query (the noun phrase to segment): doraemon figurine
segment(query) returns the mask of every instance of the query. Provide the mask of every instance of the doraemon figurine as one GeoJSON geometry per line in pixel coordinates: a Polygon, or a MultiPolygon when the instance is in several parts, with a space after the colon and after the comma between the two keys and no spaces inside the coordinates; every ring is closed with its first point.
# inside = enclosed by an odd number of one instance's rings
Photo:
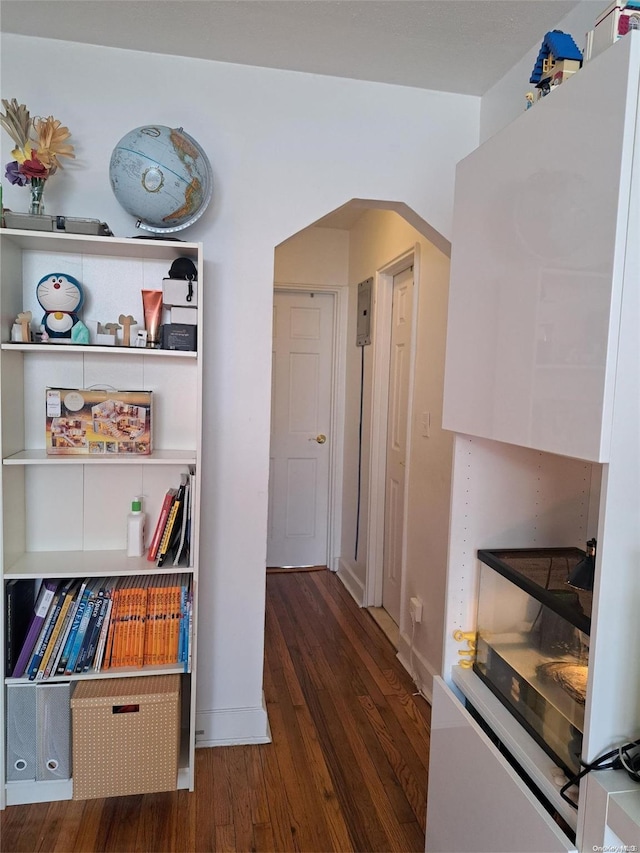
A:
{"type": "Polygon", "coordinates": [[[42,321],[44,333],[49,339],[69,339],[77,343],[88,343],[88,331],[78,317],[77,313],[83,302],[83,291],[82,286],[73,276],[62,273],[54,273],[43,277],[37,285],[36,294],[39,303],[45,311],[42,321]]]}

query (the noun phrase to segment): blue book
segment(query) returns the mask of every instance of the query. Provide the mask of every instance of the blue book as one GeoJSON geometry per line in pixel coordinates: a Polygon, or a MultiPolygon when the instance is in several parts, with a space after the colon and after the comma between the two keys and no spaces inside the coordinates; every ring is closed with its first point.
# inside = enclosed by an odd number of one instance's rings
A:
{"type": "Polygon", "coordinates": [[[78,621],[78,625],[65,670],[65,675],[70,675],[75,672],[75,668],[89,622],[92,614],[96,591],[104,581],[104,578],[95,578],[87,583],[75,617],[78,621]]]}
{"type": "Polygon", "coordinates": [[[65,644],[55,671],[56,675],[64,675],[66,671],[66,667],[74,644],[78,629],[86,604],[85,595],[88,579],[84,579],[78,591],[76,598],[75,611],[69,632],[66,639],[65,644]]]}
{"type": "Polygon", "coordinates": [[[101,634],[109,603],[112,589],[115,579],[103,579],[103,583],[97,593],[97,598],[94,605],[92,615],[87,628],[87,632],[76,664],[76,673],[88,671],[92,665],[96,652],[99,638],[101,634]]]}

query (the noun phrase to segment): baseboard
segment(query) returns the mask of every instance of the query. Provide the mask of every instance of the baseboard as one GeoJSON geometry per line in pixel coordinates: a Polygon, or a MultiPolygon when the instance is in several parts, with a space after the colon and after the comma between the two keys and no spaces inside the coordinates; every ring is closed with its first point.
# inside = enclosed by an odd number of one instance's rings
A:
{"type": "Polygon", "coordinates": [[[263,694],[261,707],[227,709],[196,712],[196,748],[207,747],[271,743],[271,736],[265,700],[263,694]]]}
{"type": "Polygon", "coordinates": [[[440,673],[414,648],[412,655],[410,637],[401,633],[398,645],[397,658],[414,680],[419,691],[430,704],[432,700],[433,679],[440,673]]]}
{"type": "Polygon", "coordinates": [[[338,561],[337,577],[338,577],[360,607],[364,607],[364,584],[355,574],[350,562],[341,557],[338,561]]]}

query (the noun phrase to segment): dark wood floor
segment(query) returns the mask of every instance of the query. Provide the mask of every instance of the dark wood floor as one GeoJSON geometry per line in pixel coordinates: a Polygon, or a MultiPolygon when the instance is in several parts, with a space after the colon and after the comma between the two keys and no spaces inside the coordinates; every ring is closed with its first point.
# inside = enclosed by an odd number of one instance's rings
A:
{"type": "Polygon", "coordinates": [[[11,807],[2,812],[0,848],[4,853],[47,851],[98,851],[162,853],[166,851],[394,851],[423,851],[430,714],[428,703],[414,693],[412,682],[395,658],[395,651],[366,611],[358,609],[336,576],[327,571],[270,574],[267,579],[265,691],[273,740],[271,744],[196,750],[196,791],[11,807]]]}

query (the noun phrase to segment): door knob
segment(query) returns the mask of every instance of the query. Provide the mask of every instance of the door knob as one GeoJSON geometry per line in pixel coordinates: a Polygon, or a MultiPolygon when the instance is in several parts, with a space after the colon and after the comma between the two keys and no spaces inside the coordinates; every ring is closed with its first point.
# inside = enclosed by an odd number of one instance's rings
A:
{"type": "Polygon", "coordinates": [[[315,441],[319,444],[323,444],[326,443],[326,435],[322,434],[320,434],[313,438],[310,438],[309,441],[315,441]]]}

